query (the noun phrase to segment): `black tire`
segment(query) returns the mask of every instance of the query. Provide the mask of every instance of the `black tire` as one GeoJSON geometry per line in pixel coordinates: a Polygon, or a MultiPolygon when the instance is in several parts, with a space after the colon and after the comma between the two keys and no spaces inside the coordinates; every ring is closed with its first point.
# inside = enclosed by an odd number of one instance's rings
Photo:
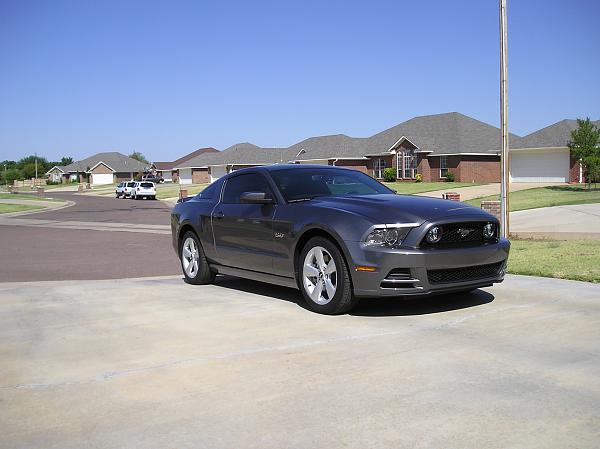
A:
{"type": "Polygon", "coordinates": [[[209,284],[213,282],[215,278],[215,273],[211,271],[201,244],[196,234],[191,231],[187,231],[179,243],[179,256],[182,269],[186,283],[197,285],[209,284]],[[183,253],[184,253],[184,246],[189,239],[192,239],[196,246],[198,253],[198,260],[197,258],[198,265],[197,269],[191,274],[187,271],[183,253]]]}
{"type": "MultiPolygon", "coordinates": [[[[360,299],[354,296],[348,267],[341,252],[335,244],[329,239],[322,237],[314,237],[309,240],[301,251],[297,264],[297,281],[304,300],[310,309],[318,313],[330,315],[342,314],[347,312],[356,306],[360,299]],[[304,283],[304,263],[307,256],[312,249],[324,248],[335,264],[336,272],[335,276],[336,286],[335,292],[331,298],[325,298],[328,302],[324,304],[320,304],[312,299],[304,283]]],[[[323,295],[329,295],[325,293],[323,295]]]]}

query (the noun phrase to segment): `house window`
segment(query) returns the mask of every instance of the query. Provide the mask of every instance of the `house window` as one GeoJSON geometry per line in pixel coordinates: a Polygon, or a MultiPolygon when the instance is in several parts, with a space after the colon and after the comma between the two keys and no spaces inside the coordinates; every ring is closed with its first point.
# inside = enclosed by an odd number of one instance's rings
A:
{"type": "Polygon", "coordinates": [[[447,156],[440,156],[440,178],[444,178],[447,176],[448,170],[447,160],[447,156]]]}
{"type": "Polygon", "coordinates": [[[383,174],[384,170],[386,167],[386,163],[385,159],[380,158],[376,159],[375,158],[374,170],[374,174],[375,178],[379,178],[377,179],[383,178],[383,174]]]}
{"type": "Polygon", "coordinates": [[[416,155],[405,151],[404,156],[404,167],[403,178],[411,179],[415,178],[416,172],[416,155]]]}

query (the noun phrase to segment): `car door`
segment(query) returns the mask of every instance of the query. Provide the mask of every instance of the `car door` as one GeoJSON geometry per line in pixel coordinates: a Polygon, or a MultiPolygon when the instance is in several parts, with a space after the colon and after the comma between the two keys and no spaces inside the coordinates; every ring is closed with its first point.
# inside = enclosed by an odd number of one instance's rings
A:
{"type": "Polygon", "coordinates": [[[271,186],[263,174],[256,172],[240,174],[226,179],[221,200],[212,212],[212,223],[216,254],[218,263],[228,266],[266,273],[272,272],[273,260],[273,218],[277,207],[271,186]],[[241,202],[240,197],[245,192],[258,192],[264,192],[275,201],[270,204],[250,204],[241,202]]]}

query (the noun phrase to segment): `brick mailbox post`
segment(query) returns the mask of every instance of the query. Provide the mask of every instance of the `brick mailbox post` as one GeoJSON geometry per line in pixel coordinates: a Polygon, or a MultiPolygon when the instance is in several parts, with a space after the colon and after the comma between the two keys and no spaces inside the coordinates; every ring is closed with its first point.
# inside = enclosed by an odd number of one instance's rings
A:
{"type": "Polygon", "coordinates": [[[493,215],[498,219],[500,220],[501,212],[501,202],[499,201],[494,201],[491,200],[487,201],[482,201],[481,204],[481,208],[487,212],[493,215]]]}
{"type": "Polygon", "coordinates": [[[83,192],[83,185],[79,184],[78,187],[78,192],[83,192]]]}
{"type": "Polygon", "coordinates": [[[36,192],[38,196],[44,196],[45,190],[43,187],[37,187],[37,191],[36,192]]]}
{"type": "Polygon", "coordinates": [[[447,192],[442,195],[443,199],[449,200],[456,201],[460,202],[460,194],[456,192],[447,192]]]}
{"type": "Polygon", "coordinates": [[[188,196],[188,190],[186,189],[181,189],[179,192],[179,199],[187,198],[188,196]]]}

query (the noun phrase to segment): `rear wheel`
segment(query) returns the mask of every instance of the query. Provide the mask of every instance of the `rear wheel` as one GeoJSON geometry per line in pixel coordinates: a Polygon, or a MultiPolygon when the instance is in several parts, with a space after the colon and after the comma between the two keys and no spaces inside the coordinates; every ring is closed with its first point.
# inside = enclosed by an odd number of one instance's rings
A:
{"type": "Polygon", "coordinates": [[[180,259],[186,282],[198,285],[212,283],[215,278],[215,274],[211,271],[202,247],[195,233],[187,231],[180,242],[180,259]]]}
{"type": "Polygon", "coordinates": [[[299,262],[299,286],[303,296],[309,308],[316,312],[324,314],[339,314],[347,312],[358,303],[358,299],[353,295],[351,282],[348,268],[340,251],[330,240],[322,237],[314,237],[307,242],[300,255],[299,262]]]}

